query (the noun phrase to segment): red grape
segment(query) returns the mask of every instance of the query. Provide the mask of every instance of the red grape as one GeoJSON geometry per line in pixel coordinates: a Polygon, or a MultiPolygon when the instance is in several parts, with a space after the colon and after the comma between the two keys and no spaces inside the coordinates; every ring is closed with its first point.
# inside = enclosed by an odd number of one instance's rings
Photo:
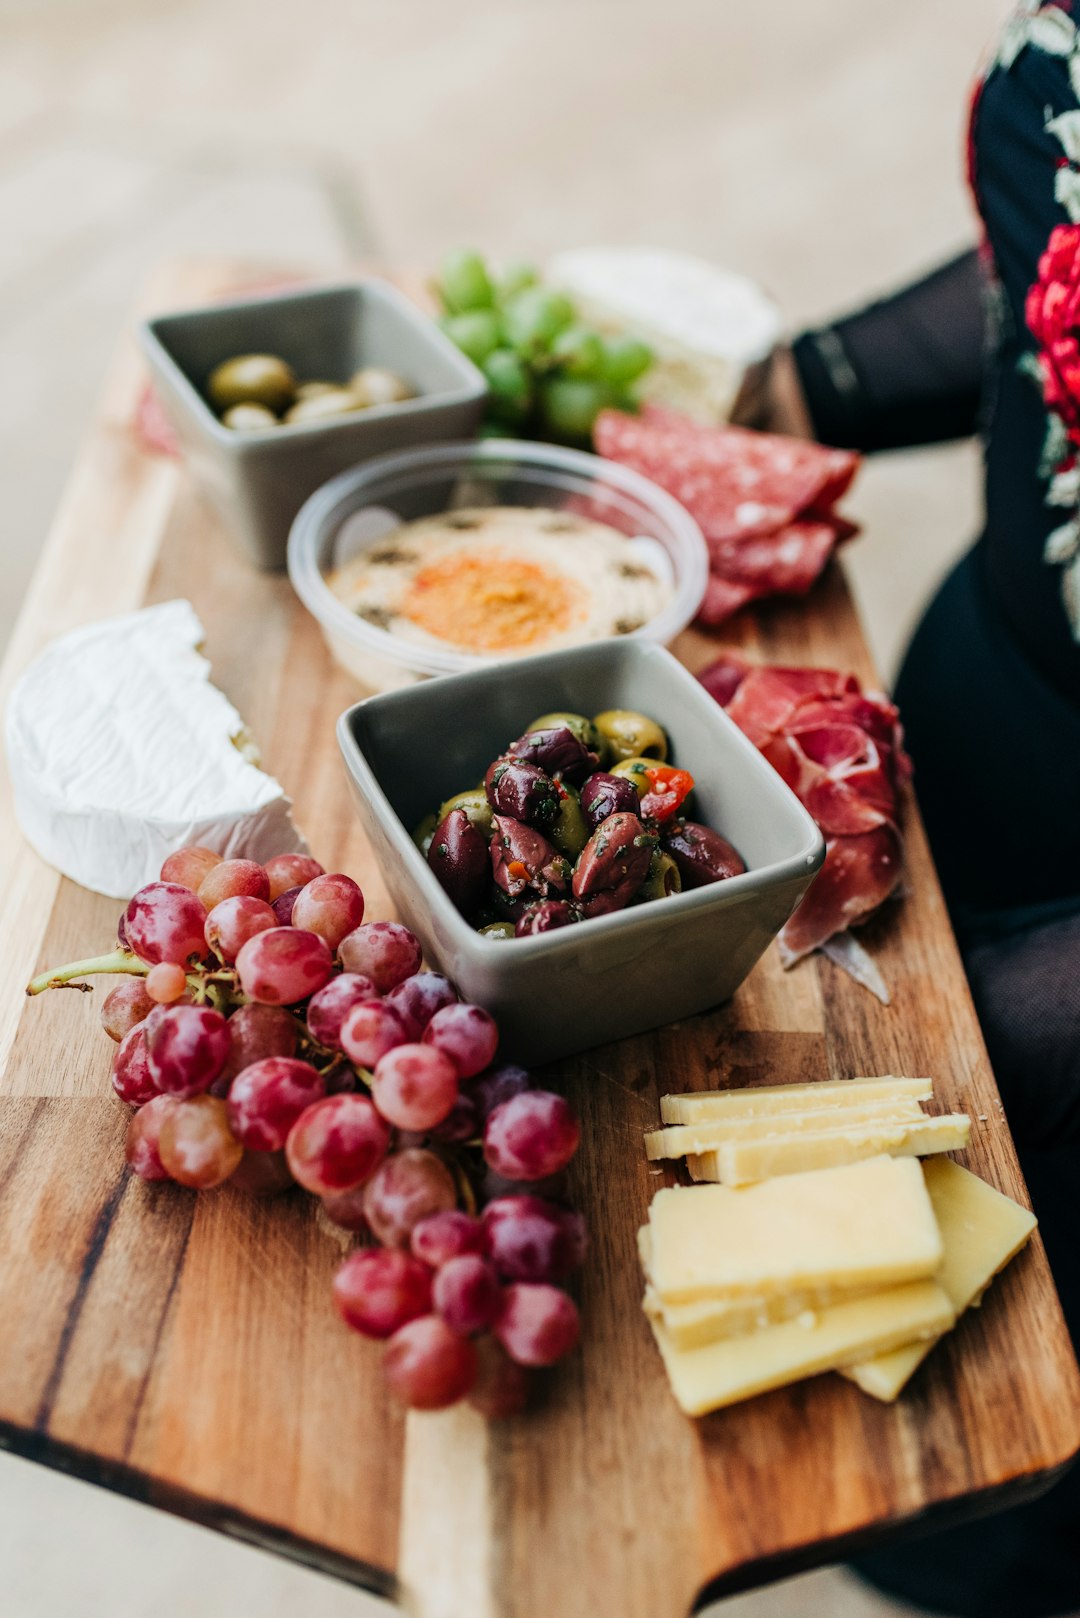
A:
{"type": "Polygon", "coordinates": [[[145,1027],[139,1023],[122,1040],[114,1057],[112,1080],[114,1090],[121,1100],[136,1107],[146,1104],[159,1093],[147,1056],[145,1027]]]}
{"type": "Polygon", "coordinates": [[[189,845],[178,850],[168,856],[162,866],[160,874],[160,881],[178,884],[196,892],[210,870],[223,861],[221,855],[201,845],[189,845]]]}
{"type": "Polygon", "coordinates": [[[172,1004],[187,994],[187,978],[183,967],[176,962],[161,962],[150,968],[145,981],[147,994],[152,1002],[160,1004],[172,1004]]]}
{"type": "Polygon", "coordinates": [[[303,890],[302,886],[297,886],[286,890],[274,899],[271,906],[274,912],[277,925],[284,926],[291,925],[293,910],[296,898],[303,890]]]}
{"type": "Polygon", "coordinates": [[[322,875],[324,870],[321,864],[310,856],[297,853],[281,853],[267,860],[264,867],[270,884],[270,896],[271,903],[287,891],[294,888],[299,889],[318,876],[322,875]]]}
{"type": "Polygon", "coordinates": [[[401,923],[389,921],[361,925],[342,939],[338,947],[339,957],[346,971],[366,975],[372,979],[380,993],[386,993],[420,970],[422,951],[418,938],[401,923]]]}
{"type": "Polygon", "coordinates": [[[165,1116],[160,1132],[159,1147],[161,1162],[170,1176],[183,1185],[197,1189],[208,1189],[221,1184],[233,1174],[241,1162],[243,1147],[233,1136],[228,1125],[225,1103],[218,1098],[203,1094],[175,1103],[165,1116]]]}
{"type": "Polygon", "coordinates": [[[172,1108],[178,1104],[174,1098],[159,1095],[153,1097],[132,1116],[128,1128],[125,1146],[125,1160],[137,1176],[149,1181],[170,1179],[170,1175],[160,1159],[160,1132],[165,1119],[172,1108]]]}
{"type": "Polygon", "coordinates": [[[307,1026],[312,1039],[331,1050],[341,1050],[341,1030],[346,1014],[355,1004],[376,998],[377,992],[370,978],[362,975],[345,972],[333,978],[312,997],[307,1009],[307,1026]]]}
{"type": "Polygon", "coordinates": [[[435,1310],[453,1330],[469,1337],[485,1330],[497,1320],[502,1308],[502,1292],[496,1272],[488,1260],[477,1254],[465,1254],[447,1261],[437,1272],[432,1289],[432,1298],[435,1310]]]}
{"type": "Polygon", "coordinates": [[[579,1213],[535,1196],[511,1195],[493,1200],[484,1208],[482,1218],[488,1237],[491,1256],[498,1273],[507,1281],[558,1282],[583,1261],[587,1245],[586,1223],[579,1213]]]}
{"type": "Polygon", "coordinates": [[[291,924],[311,931],[323,937],[332,951],[336,950],[343,939],[362,923],[365,906],[363,892],[352,879],[341,873],[318,875],[304,887],[294,904],[291,924]]]}
{"type": "Polygon", "coordinates": [[[559,1288],[545,1284],[515,1283],[504,1289],[503,1309],[493,1328],[496,1336],[512,1359],[525,1366],[549,1366],[565,1356],[576,1346],[580,1335],[580,1321],[577,1309],[571,1298],[559,1288]]]}
{"type": "Polygon", "coordinates": [[[334,1303],[345,1322],[368,1337],[387,1339],[409,1321],[428,1313],[431,1308],[432,1285],[430,1269],[410,1254],[387,1248],[369,1248],[352,1253],[337,1271],[333,1284],[334,1303]]]}
{"type": "Polygon", "coordinates": [[[366,1187],[360,1186],[347,1191],[325,1195],[320,1199],[322,1207],[328,1218],[341,1228],[356,1232],[366,1232],[369,1228],[363,1204],[366,1187]]]}
{"type": "Polygon", "coordinates": [[[261,1197],[275,1196],[295,1185],[283,1151],[245,1151],[239,1166],[230,1177],[229,1184],[249,1195],[261,1197]]]}
{"type": "Polygon", "coordinates": [[[144,978],[130,978],[118,983],[106,996],[101,1009],[101,1019],[102,1025],[109,1037],[119,1042],[148,1015],[154,1003],[147,993],[144,978]]]}
{"type": "Polygon", "coordinates": [[[485,1127],[484,1157],[490,1167],[505,1178],[526,1181],[538,1180],[556,1173],[568,1163],[576,1151],[580,1138],[580,1127],[569,1104],[560,1096],[544,1090],[529,1090],[504,1101],[490,1114],[485,1127]]]}
{"type": "Polygon", "coordinates": [[[221,862],[210,870],[197,890],[205,910],[209,911],[225,899],[241,895],[251,896],[268,902],[270,895],[270,883],[264,867],[255,861],[243,859],[230,859],[221,862]]]}
{"type": "Polygon", "coordinates": [[[499,1343],[493,1337],[483,1337],[475,1344],[478,1355],[477,1377],[469,1397],[470,1404],[488,1420],[501,1420],[520,1413],[527,1403],[531,1375],[526,1368],[511,1360],[499,1343]]]}
{"type": "Polygon", "coordinates": [[[412,1229],[410,1246],[414,1255],[433,1268],[438,1268],[449,1260],[467,1254],[486,1255],[489,1251],[488,1231],[480,1219],[455,1208],[433,1214],[419,1221],[412,1229]]]}
{"type": "Polygon", "coordinates": [[[277,918],[270,904],[253,896],[240,894],[224,899],[210,910],[206,917],[205,936],[207,947],[226,963],[233,963],[245,942],[260,932],[277,926],[277,918]]]}
{"type": "Polygon", "coordinates": [[[423,1043],[432,1045],[449,1057],[460,1079],[466,1080],[480,1074],[493,1060],[498,1044],[498,1031],[494,1019],[481,1007],[463,1002],[445,1006],[434,1014],[423,1034],[423,1043]]]}
{"type": "Polygon", "coordinates": [[[291,1057],[295,1055],[298,1037],[298,1024],[287,1008],[253,1003],[240,1006],[228,1020],[230,1043],[229,1053],[224,1068],[212,1088],[214,1094],[226,1094],[230,1085],[240,1071],[258,1061],[271,1056],[291,1057]]]}
{"type": "Polygon", "coordinates": [[[127,945],[144,961],[151,965],[166,961],[186,963],[193,957],[201,957],[205,948],[204,932],[205,909],[190,889],[176,883],[158,882],[149,884],[137,892],[129,903],[123,917],[123,927],[127,945]]]}
{"type": "Polygon", "coordinates": [[[341,1030],[341,1044],[346,1054],[360,1067],[373,1070],[381,1057],[394,1048],[407,1042],[409,1036],[403,1020],[385,1001],[372,1000],[359,1003],[346,1014],[341,1030]]]}
{"type": "Polygon", "coordinates": [[[458,1078],[452,1062],[440,1051],[422,1044],[402,1044],[380,1058],[373,1075],[372,1094],[375,1104],[382,1115],[398,1128],[415,1131],[423,1131],[431,1128],[447,1116],[458,1095],[458,1078]]]}
{"type": "Polygon", "coordinates": [[[208,1006],[180,1005],[166,1008],[160,1016],[156,1016],[147,1031],[147,1054],[151,1071],[159,1091],[185,1099],[208,1089],[222,1071],[229,1053],[230,1039],[226,1018],[208,1006]]]}
{"type": "Polygon", "coordinates": [[[504,1101],[531,1088],[531,1080],[526,1070],[513,1064],[505,1064],[489,1069],[468,1086],[468,1093],[476,1107],[480,1119],[484,1122],[493,1110],[504,1101]]]}
{"type": "Polygon", "coordinates": [[[317,934],[290,926],[270,928],[251,937],[238,953],[236,964],[242,989],[250,999],[272,1005],[292,1004],[304,1000],[321,988],[331,977],[334,968],[331,952],[323,939],[317,934]]]}
{"type": "Polygon", "coordinates": [[[263,1059],[243,1069],[234,1080],[227,1099],[229,1125],[233,1133],[249,1151],[271,1152],[283,1149],[290,1130],[302,1112],[325,1095],[324,1083],[316,1069],[307,1062],[276,1056],[263,1059]]]}
{"type": "Polygon", "coordinates": [[[399,1013],[407,1027],[409,1040],[419,1040],[434,1015],[444,1007],[457,1002],[457,995],[451,983],[442,975],[428,972],[417,974],[409,978],[388,993],[386,1003],[399,1013]]]}
{"type": "Polygon", "coordinates": [[[413,1227],[430,1215],[453,1208],[457,1200],[457,1189],[452,1173],[439,1157],[426,1149],[413,1147],[400,1151],[386,1159],[368,1183],[364,1200],[364,1209],[373,1234],[387,1247],[408,1248],[413,1227]]]}
{"type": "Polygon", "coordinates": [[[479,1114],[473,1099],[467,1093],[459,1093],[447,1116],[430,1132],[434,1138],[449,1144],[457,1144],[475,1140],[483,1133],[479,1114]]]}
{"type": "Polygon", "coordinates": [[[437,1315],[425,1315],[404,1325],[388,1342],[383,1364],[385,1378],[391,1393],[407,1408],[430,1410],[448,1407],[467,1395],[475,1380],[477,1360],[475,1345],[468,1339],[458,1336],[437,1315]]]}
{"type": "Polygon", "coordinates": [[[390,1130],[366,1095],[338,1094],[318,1101],[306,1109],[292,1126],[286,1142],[286,1150],[290,1169],[297,1181],[308,1190],[320,1196],[352,1189],[367,1181],[385,1157],[390,1141],[390,1130]]]}
{"type": "Polygon", "coordinates": [[[321,1070],[327,1095],[346,1093],[366,1093],[367,1086],[359,1077],[357,1071],[346,1058],[340,1057],[321,1070]]]}

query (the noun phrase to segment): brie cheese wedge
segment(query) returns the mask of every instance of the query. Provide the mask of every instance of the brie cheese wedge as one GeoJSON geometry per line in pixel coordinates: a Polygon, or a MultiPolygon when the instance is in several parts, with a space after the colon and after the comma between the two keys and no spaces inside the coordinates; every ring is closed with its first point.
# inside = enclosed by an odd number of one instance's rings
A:
{"type": "Polygon", "coordinates": [[[6,749],[17,817],[24,835],[42,858],[83,887],[122,900],[158,877],[164,857],[185,844],[202,844],[226,856],[264,861],[277,852],[308,850],[291,820],[290,803],[279,783],[259,768],[257,752],[236,709],[210,681],[210,662],[198,651],[205,634],[190,601],[177,600],[85,626],[52,642],[27,669],[14,689],[6,715],[6,749]]]}

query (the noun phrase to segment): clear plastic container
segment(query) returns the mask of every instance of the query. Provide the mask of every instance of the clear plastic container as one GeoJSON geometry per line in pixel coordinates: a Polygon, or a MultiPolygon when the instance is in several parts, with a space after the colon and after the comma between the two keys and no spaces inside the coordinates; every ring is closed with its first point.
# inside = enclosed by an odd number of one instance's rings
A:
{"type": "Polygon", "coordinates": [[[296,517],[288,541],[288,571],[297,594],[319,622],[334,658],[369,691],[389,690],[428,676],[459,672],[506,659],[416,644],[362,619],[334,595],[327,581],[329,573],[372,545],[385,543],[403,523],[469,505],[523,506],[582,512],[621,531],[658,568],[668,571],[673,592],[661,610],[630,637],[668,644],[690,621],[700,606],[708,575],[707,549],[699,527],[685,509],[666,492],[634,471],[587,453],[548,444],[505,440],[443,444],[379,457],[331,480],[309,498],[296,517]]]}

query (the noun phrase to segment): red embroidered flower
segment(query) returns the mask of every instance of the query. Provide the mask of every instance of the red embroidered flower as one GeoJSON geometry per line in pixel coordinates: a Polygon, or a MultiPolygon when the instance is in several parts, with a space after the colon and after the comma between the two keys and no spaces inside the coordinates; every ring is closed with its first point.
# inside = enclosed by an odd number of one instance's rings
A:
{"type": "Polygon", "coordinates": [[[1026,320],[1038,346],[1045,406],[1061,418],[1071,442],[1080,445],[1080,225],[1055,226],[1038,266],[1038,278],[1026,294],[1026,320]]]}

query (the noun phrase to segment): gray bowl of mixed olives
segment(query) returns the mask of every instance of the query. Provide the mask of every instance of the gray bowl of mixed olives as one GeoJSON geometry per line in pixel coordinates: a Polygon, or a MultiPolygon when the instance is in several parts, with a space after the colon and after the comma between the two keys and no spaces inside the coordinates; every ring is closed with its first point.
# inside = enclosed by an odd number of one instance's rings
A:
{"type": "Polygon", "coordinates": [[[730,997],[797,905],[824,858],[824,842],[814,821],[749,741],[682,665],[656,644],[607,641],[446,677],[373,697],[345,711],[337,733],[359,811],[400,914],[421,938],[429,958],[498,1018],[508,1050],[533,1062],[549,1060],[706,1011],[730,997]]]}
{"type": "Polygon", "coordinates": [[[388,284],[370,281],[293,290],[157,317],[139,327],[139,336],[160,400],[198,482],[259,567],[283,568],[290,526],[304,500],[327,480],[375,456],[428,443],[470,438],[480,423],[488,387],[479,371],[426,315],[388,284]]]}

